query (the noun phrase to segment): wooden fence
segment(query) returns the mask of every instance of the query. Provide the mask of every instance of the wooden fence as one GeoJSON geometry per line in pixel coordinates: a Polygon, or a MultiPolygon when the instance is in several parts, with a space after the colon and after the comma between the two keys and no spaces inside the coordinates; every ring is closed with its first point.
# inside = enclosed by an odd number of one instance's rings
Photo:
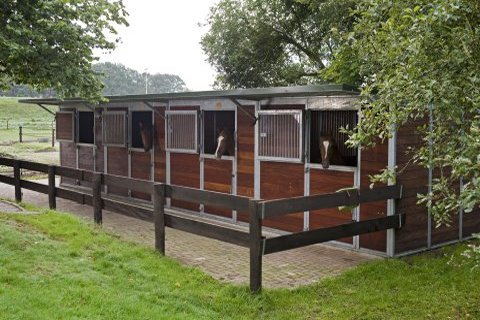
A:
{"type": "Polygon", "coordinates": [[[354,191],[344,191],[335,193],[265,201],[234,195],[166,184],[83,170],[0,157],[0,165],[13,168],[13,177],[0,174],[0,182],[15,186],[15,201],[22,201],[22,188],[48,194],[49,208],[56,209],[56,198],[62,198],[93,206],[93,218],[96,223],[102,224],[102,209],[108,210],[154,223],[155,237],[155,247],[161,254],[165,254],[165,227],[172,228],[249,248],[250,252],[250,289],[252,293],[260,292],[262,283],[262,259],[264,255],[366,233],[395,228],[401,228],[405,223],[405,213],[325,228],[289,234],[266,239],[262,234],[262,223],[264,219],[285,215],[290,213],[344,206],[353,206],[361,203],[391,199],[400,199],[402,195],[402,187],[397,185],[354,191]],[[201,203],[240,212],[249,212],[249,233],[230,228],[174,215],[165,211],[166,198],[201,203]],[[102,186],[117,186],[120,185],[129,190],[152,194],[153,210],[130,203],[128,198],[117,200],[102,194],[102,186]],[[56,175],[92,183],[91,194],[55,185],[56,175]],[[48,174],[48,185],[21,179],[21,168],[48,174]]]}

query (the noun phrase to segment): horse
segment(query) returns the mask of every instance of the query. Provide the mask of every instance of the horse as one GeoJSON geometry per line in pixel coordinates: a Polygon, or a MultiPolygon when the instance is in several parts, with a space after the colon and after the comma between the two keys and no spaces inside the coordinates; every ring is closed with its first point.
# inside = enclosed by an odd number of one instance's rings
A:
{"type": "Polygon", "coordinates": [[[141,120],[138,124],[140,130],[140,134],[144,150],[147,152],[152,149],[152,137],[152,126],[147,124],[145,126],[141,120]]]}
{"type": "Polygon", "coordinates": [[[235,152],[234,140],[229,129],[224,128],[218,132],[217,137],[217,147],[214,155],[217,160],[222,159],[220,158],[224,155],[234,156],[235,152]]]}
{"type": "Polygon", "coordinates": [[[338,150],[336,143],[332,136],[319,136],[319,145],[321,157],[321,163],[323,168],[325,169],[329,168],[330,164],[339,165],[345,165],[346,161],[345,160],[338,150]]]}

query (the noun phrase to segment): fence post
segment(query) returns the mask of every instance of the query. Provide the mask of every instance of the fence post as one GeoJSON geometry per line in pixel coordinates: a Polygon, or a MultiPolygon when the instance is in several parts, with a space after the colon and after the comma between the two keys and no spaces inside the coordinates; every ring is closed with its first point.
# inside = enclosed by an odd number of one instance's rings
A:
{"type": "Polygon", "coordinates": [[[51,145],[53,149],[55,146],[55,130],[56,129],[52,128],[51,141],[51,145]]]}
{"type": "Polygon", "coordinates": [[[152,197],[154,209],[153,213],[154,217],[155,241],[155,249],[165,256],[165,219],[164,212],[166,189],[166,185],[162,183],[159,184],[153,184],[152,197]]]}
{"type": "Polygon", "coordinates": [[[262,283],[262,254],[261,250],[262,234],[262,221],[259,215],[258,204],[258,200],[249,200],[249,222],[250,244],[250,289],[251,293],[258,293],[261,291],[262,283]]]}
{"type": "Polygon", "coordinates": [[[51,165],[48,168],[48,190],[49,208],[52,209],[56,209],[56,191],[55,170],[55,166],[51,165]]]}
{"type": "Polygon", "coordinates": [[[94,222],[97,224],[102,224],[102,201],[101,194],[102,178],[102,174],[100,173],[94,173],[93,178],[92,192],[93,198],[92,198],[94,213],[94,222]]]}
{"type": "Polygon", "coordinates": [[[15,199],[17,202],[21,202],[22,201],[21,182],[21,175],[20,164],[19,160],[14,160],[13,168],[14,170],[14,177],[15,195],[15,199]]]}
{"type": "Polygon", "coordinates": [[[22,127],[20,124],[19,129],[19,142],[22,143],[23,142],[22,135],[22,127]]]}

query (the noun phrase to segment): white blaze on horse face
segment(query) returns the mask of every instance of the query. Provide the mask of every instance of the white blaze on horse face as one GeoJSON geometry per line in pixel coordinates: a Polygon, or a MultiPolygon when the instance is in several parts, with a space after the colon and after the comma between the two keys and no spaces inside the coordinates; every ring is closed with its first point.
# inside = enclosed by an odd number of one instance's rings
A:
{"type": "Polygon", "coordinates": [[[217,148],[215,152],[215,156],[218,158],[222,157],[221,156],[221,154],[219,152],[223,142],[225,139],[225,137],[223,136],[219,136],[217,139],[217,148]]]}
{"type": "Polygon", "coordinates": [[[324,159],[321,160],[327,160],[328,158],[328,153],[330,142],[331,141],[326,140],[324,142],[323,140],[323,145],[325,150],[324,155],[324,159]]]}

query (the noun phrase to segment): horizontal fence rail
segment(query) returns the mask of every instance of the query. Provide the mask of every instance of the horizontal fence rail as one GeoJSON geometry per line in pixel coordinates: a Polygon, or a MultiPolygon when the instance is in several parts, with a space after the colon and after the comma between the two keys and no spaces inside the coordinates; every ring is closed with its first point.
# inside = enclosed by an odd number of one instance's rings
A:
{"type": "Polygon", "coordinates": [[[355,190],[355,189],[332,193],[318,195],[306,196],[264,201],[260,202],[260,213],[262,219],[272,218],[291,213],[315,210],[331,208],[342,206],[354,206],[362,203],[393,199],[400,199],[402,196],[402,185],[395,185],[393,186],[388,186],[371,189],[367,189],[355,190]]]}
{"type": "Polygon", "coordinates": [[[266,239],[262,234],[262,224],[264,219],[281,216],[290,213],[344,206],[353,206],[361,203],[402,198],[402,186],[398,185],[362,190],[351,190],[328,194],[263,201],[240,196],[136,179],[90,171],[0,157],[0,166],[13,167],[13,177],[0,174],[0,182],[15,186],[15,201],[22,201],[22,188],[49,195],[49,208],[56,209],[56,198],[61,198],[92,206],[94,221],[98,224],[102,223],[102,210],[104,209],[153,223],[155,228],[155,247],[161,254],[165,254],[165,227],[167,227],[249,248],[250,254],[250,289],[253,294],[261,290],[262,256],[268,254],[366,233],[401,228],[405,223],[406,214],[401,214],[296,233],[266,239]],[[165,212],[166,198],[201,203],[217,207],[249,213],[249,233],[221,225],[201,221],[165,212]],[[134,204],[124,197],[107,197],[102,194],[102,186],[117,186],[134,191],[150,194],[153,206],[134,204]],[[91,190],[68,188],[54,185],[56,176],[91,182],[91,190]],[[21,179],[21,168],[48,174],[48,185],[21,179]]]}

